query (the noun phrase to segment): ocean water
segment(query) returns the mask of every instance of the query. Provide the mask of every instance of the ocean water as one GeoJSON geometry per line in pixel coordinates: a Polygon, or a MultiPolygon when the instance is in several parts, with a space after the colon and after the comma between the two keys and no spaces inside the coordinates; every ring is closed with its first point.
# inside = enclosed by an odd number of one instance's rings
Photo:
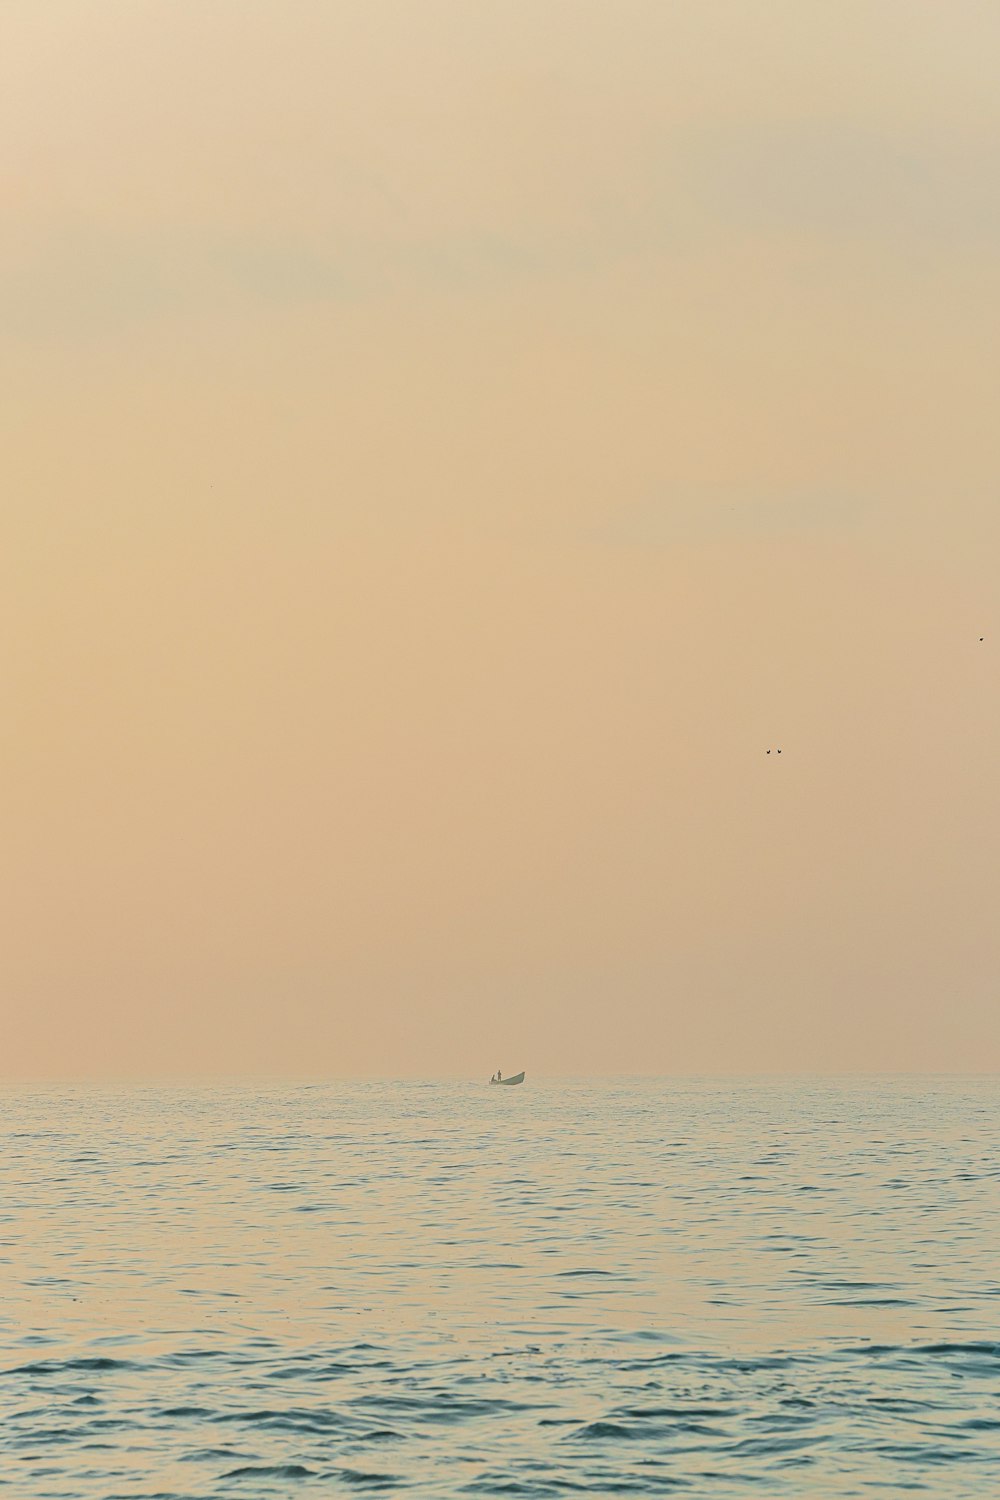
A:
{"type": "Polygon", "coordinates": [[[377,1492],[443,1497],[601,1495],[1000,1496],[1000,1084],[997,1080],[705,1081],[546,1082],[530,1078],[522,1088],[396,1084],[153,1089],[3,1089],[0,1104],[0,1497],[275,1496],[377,1492]]]}

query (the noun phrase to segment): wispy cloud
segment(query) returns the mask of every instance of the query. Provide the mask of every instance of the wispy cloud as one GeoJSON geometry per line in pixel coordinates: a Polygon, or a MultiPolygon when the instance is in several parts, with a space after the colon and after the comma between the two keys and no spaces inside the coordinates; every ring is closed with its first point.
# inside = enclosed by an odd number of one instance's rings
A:
{"type": "Polygon", "coordinates": [[[812,537],[854,532],[876,514],[877,504],[873,498],[856,494],[821,491],[791,491],[766,495],[731,487],[697,486],[655,492],[622,504],[584,532],[588,540],[595,545],[629,548],[662,548],[680,544],[764,540],[786,537],[812,537]]]}

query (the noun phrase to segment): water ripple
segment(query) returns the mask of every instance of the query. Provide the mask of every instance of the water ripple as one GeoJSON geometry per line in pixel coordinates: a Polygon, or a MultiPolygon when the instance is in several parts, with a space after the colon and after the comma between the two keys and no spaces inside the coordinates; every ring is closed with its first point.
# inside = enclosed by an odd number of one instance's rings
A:
{"type": "Polygon", "coordinates": [[[9,1500],[137,1500],[367,1491],[435,1496],[783,1495],[832,1500],[918,1491],[934,1500],[994,1500],[1000,1468],[999,1085],[990,1079],[858,1082],[532,1084],[519,1091],[398,1085],[175,1089],[7,1089],[0,1099],[0,1487],[9,1500]]]}

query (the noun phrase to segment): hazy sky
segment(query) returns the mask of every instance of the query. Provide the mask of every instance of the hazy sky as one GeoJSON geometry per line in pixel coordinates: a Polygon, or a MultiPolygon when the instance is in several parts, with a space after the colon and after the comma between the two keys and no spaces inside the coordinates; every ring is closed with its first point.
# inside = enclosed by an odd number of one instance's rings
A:
{"type": "Polygon", "coordinates": [[[0,1072],[4,1077],[211,1074],[487,1076],[491,1073],[1000,1068],[1000,90],[1000,8],[986,0],[759,0],[5,0],[0,13],[0,1072]]]}

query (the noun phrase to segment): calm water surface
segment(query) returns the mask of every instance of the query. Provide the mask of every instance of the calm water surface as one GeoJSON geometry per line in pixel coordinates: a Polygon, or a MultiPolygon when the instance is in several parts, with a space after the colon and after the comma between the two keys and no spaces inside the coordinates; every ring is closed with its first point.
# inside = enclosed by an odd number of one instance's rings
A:
{"type": "Polygon", "coordinates": [[[529,1079],[520,1090],[449,1084],[158,1089],[5,1089],[0,1096],[0,1494],[9,1497],[263,1496],[378,1491],[436,1496],[689,1493],[693,1496],[1000,1496],[1000,1083],[995,1080],[543,1083],[529,1079]]]}

